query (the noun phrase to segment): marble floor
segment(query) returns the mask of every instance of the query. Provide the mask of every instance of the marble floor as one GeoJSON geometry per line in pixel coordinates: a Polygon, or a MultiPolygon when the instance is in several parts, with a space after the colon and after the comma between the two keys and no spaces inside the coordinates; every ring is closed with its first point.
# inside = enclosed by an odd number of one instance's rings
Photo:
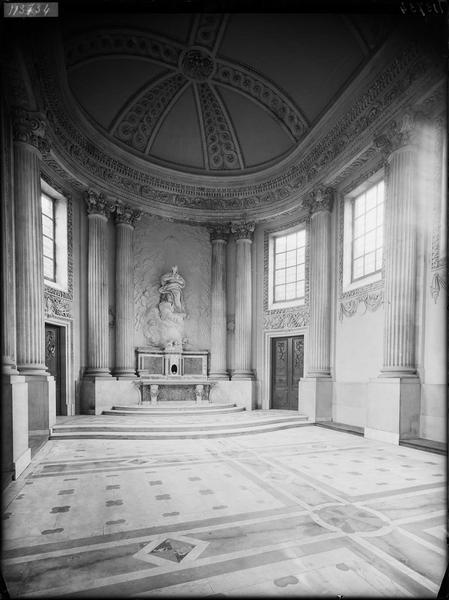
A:
{"type": "Polygon", "coordinates": [[[47,442],[20,480],[12,483],[4,493],[2,571],[11,597],[119,597],[162,596],[224,597],[229,596],[436,597],[446,567],[446,457],[372,441],[351,434],[310,426],[295,429],[225,438],[168,440],[59,440],[47,442]]]}

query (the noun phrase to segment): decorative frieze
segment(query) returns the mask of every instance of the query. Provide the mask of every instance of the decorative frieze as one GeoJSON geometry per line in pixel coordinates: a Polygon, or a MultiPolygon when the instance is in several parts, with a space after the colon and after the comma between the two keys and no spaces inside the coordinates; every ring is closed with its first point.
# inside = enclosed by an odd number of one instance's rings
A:
{"type": "Polygon", "coordinates": [[[292,310],[284,309],[286,310],[275,310],[264,313],[264,329],[271,330],[283,329],[288,330],[300,328],[308,326],[310,317],[308,309],[304,308],[292,310]]]}
{"type": "Polygon", "coordinates": [[[231,223],[231,232],[236,240],[245,239],[252,241],[253,239],[255,228],[255,222],[238,222],[236,223],[231,223]]]}
{"type": "Polygon", "coordinates": [[[58,295],[54,295],[50,293],[46,290],[44,299],[45,317],[48,318],[55,318],[72,319],[72,304],[70,300],[64,297],[58,295]]]}
{"type": "Polygon", "coordinates": [[[21,108],[15,107],[12,112],[13,134],[14,141],[18,142],[22,142],[32,146],[39,150],[43,154],[48,154],[50,151],[50,145],[48,139],[45,138],[46,130],[46,123],[42,115],[36,112],[29,112],[21,108]]]}
{"type": "Polygon", "coordinates": [[[358,311],[359,304],[364,304],[365,309],[362,315],[368,311],[375,312],[383,303],[383,290],[380,291],[368,294],[364,293],[357,295],[356,297],[346,301],[340,301],[339,308],[339,320],[342,321],[344,317],[349,317],[354,316],[358,311]]]}

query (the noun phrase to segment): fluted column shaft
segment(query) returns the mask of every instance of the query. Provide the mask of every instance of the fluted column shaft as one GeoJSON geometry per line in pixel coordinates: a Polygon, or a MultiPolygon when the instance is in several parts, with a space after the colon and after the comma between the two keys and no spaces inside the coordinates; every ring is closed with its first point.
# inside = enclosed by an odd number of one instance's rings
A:
{"type": "Polygon", "coordinates": [[[232,225],[231,230],[234,234],[236,239],[236,287],[235,310],[235,370],[231,379],[251,379],[254,377],[252,369],[251,351],[252,341],[252,261],[251,254],[252,238],[255,226],[254,223],[241,223],[243,224],[232,225]]]}
{"type": "MultiPolygon", "coordinates": [[[[15,225],[16,281],[17,347],[17,367],[22,374],[44,374],[46,370],[45,364],[44,311],[43,247],[42,238],[42,221],[40,175],[40,165],[41,155],[39,145],[42,140],[35,132],[42,128],[42,123],[25,117],[31,125],[28,133],[19,125],[14,145],[15,225]]],[[[22,113],[20,123],[24,125],[24,117],[22,113]]]]}
{"type": "Polygon", "coordinates": [[[310,237],[310,259],[309,282],[310,306],[310,319],[308,349],[308,377],[330,377],[330,298],[331,290],[330,275],[330,233],[331,203],[322,206],[314,205],[315,212],[311,214],[310,237]]]}
{"type": "Polygon", "coordinates": [[[100,195],[90,193],[88,200],[88,307],[88,364],[86,375],[103,376],[110,376],[109,361],[109,330],[108,299],[108,260],[107,237],[107,223],[109,212],[107,205],[100,195]]]}
{"type": "Polygon", "coordinates": [[[229,379],[227,368],[227,339],[226,316],[227,311],[226,294],[226,250],[228,235],[228,231],[218,228],[210,228],[212,248],[211,281],[211,353],[210,376],[216,378],[229,379]]]}
{"type": "Polygon", "coordinates": [[[416,261],[417,244],[416,235],[416,209],[414,175],[414,162],[415,152],[412,145],[407,145],[397,149],[390,154],[386,185],[385,226],[385,309],[384,332],[384,359],[382,371],[383,376],[397,377],[403,375],[412,375],[416,373],[415,343],[416,261]]]}
{"type": "Polygon", "coordinates": [[[115,365],[114,375],[124,378],[135,376],[134,338],[133,333],[134,309],[133,255],[133,238],[134,224],[141,214],[136,211],[117,209],[116,218],[116,323],[115,365]]]}

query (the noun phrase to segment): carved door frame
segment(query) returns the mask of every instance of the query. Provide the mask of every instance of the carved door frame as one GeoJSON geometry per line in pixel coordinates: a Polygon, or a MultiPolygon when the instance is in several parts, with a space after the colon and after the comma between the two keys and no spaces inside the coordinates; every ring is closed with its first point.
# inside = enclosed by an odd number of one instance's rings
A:
{"type": "Polygon", "coordinates": [[[61,362],[61,394],[63,414],[69,416],[75,414],[75,400],[73,378],[72,341],[72,322],[60,319],[46,318],[45,325],[59,326],[60,330],[61,362]]]}
{"type": "Polygon", "coordinates": [[[281,329],[266,330],[264,333],[264,365],[261,390],[261,409],[271,409],[271,387],[272,369],[271,350],[272,338],[285,337],[304,336],[304,373],[307,373],[307,360],[308,338],[308,328],[302,327],[303,328],[281,329]]]}

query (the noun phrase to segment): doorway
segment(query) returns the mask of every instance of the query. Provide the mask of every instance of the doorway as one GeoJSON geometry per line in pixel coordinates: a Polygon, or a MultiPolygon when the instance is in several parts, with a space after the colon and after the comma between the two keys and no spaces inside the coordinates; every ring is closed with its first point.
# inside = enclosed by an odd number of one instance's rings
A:
{"type": "Polygon", "coordinates": [[[51,324],[45,324],[45,363],[50,373],[55,378],[56,398],[56,416],[66,415],[65,404],[65,395],[63,385],[63,370],[64,362],[63,360],[62,327],[51,324]]]}
{"type": "Polygon", "coordinates": [[[271,383],[272,397],[271,408],[275,409],[290,410],[298,410],[298,383],[300,378],[303,377],[304,363],[304,336],[293,336],[289,337],[272,338],[271,343],[271,383]]]}

